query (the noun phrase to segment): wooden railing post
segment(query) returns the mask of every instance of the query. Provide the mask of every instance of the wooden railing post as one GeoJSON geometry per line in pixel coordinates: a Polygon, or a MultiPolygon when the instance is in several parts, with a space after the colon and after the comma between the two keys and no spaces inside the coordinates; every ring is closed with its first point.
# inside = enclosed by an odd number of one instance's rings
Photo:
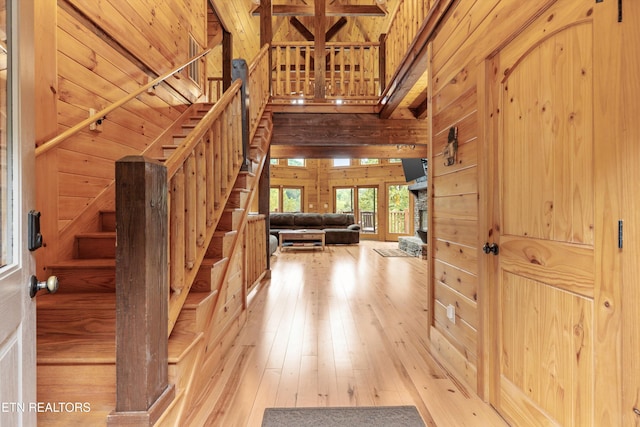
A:
{"type": "Polygon", "coordinates": [[[232,69],[232,78],[234,81],[238,79],[242,80],[241,95],[241,105],[242,127],[242,146],[243,160],[241,170],[247,170],[249,165],[248,156],[249,152],[250,132],[249,99],[249,78],[248,65],[244,59],[234,59],[232,69]]]}
{"type": "Polygon", "coordinates": [[[269,246],[270,236],[270,223],[269,219],[270,205],[270,149],[266,154],[265,160],[258,184],[258,209],[259,213],[265,215],[265,229],[266,249],[265,258],[266,256],[266,267],[268,278],[270,278],[270,250],[269,246]]]}
{"type": "Polygon", "coordinates": [[[167,170],[162,164],[139,156],[128,156],[116,162],[116,233],[117,237],[116,262],[116,409],[108,417],[108,426],[136,425],[141,426],[152,426],[174,398],[175,392],[173,385],[168,385],[168,279],[167,275],[168,245],[168,217],[167,170]]]}

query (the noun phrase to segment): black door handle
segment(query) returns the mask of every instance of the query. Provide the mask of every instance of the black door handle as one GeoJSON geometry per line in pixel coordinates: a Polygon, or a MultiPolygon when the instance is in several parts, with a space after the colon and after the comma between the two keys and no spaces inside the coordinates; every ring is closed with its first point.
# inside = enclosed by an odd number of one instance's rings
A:
{"type": "Polygon", "coordinates": [[[490,245],[487,241],[482,248],[485,254],[493,253],[494,255],[498,255],[499,251],[499,248],[497,244],[495,243],[491,243],[490,245]]]}

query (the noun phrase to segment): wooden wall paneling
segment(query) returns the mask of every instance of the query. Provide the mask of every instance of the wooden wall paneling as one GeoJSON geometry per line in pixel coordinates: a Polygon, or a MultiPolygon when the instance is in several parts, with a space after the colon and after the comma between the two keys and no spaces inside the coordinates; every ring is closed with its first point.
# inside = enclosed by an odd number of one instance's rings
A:
{"type": "MultiPolygon", "coordinates": [[[[434,288],[434,296],[437,301],[445,307],[451,305],[455,307],[456,311],[456,318],[463,321],[472,328],[477,331],[478,319],[478,313],[476,305],[476,302],[462,295],[450,287],[437,281],[434,288]]],[[[474,342],[473,347],[473,352],[476,353],[476,345],[474,342]]]]}
{"type": "MultiPolygon", "coordinates": [[[[455,104],[448,106],[448,108],[438,112],[438,114],[434,116],[432,125],[434,134],[440,134],[450,127],[457,123],[461,127],[465,118],[474,112],[477,108],[476,102],[477,96],[476,91],[472,89],[458,98],[455,104]]],[[[459,136],[464,136],[464,133],[459,133],[459,136]]],[[[436,149],[436,152],[441,152],[441,149],[436,149]]],[[[444,136],[444,140],[446,141],[446,136],[444,136]]]]}
{"type": "Polygon", "coordinates": [[[456,378],[462,380],[464,383],[469,385],[472,389],[476,389],[477,370],[475,364],[468,363],[462,352],[455,346],[451,342],[446,335],[435,328],[431,328],[430,332],[432,349],[441,356],[439,362],[446,366],[449,370],[456,373],[456,378]]]}
{"type": "Polygon", "coordinates": [[[475,271],[478,265],[478,254],[476,248],[469,247],[452,242],[436,240],[434,243],[434,258],[442,262],[452,265],[455,263],[456,267],[461,270],[467,272],[475,271]]]}
{"type": "MultiPolygon", "coordinates": [[[[476,346],[477,338],[477,331],[468,324],[456,314],[456,322],[454,323],[447,318],[446,307],[439,300],[434,298],[434,307],[435,329],[445,335],[451,343],[464,357],[468,363],[477,366],[476,346]]],[[[435,285],[434,287],[434,297],[435,295],[435,285]]]]}
{"type": "Polygon", "coordinates": [[[433,197],[439,197],[455,195],[470,194],[476,194],[478,191],[477,168],[472,165],[464,169],[457,170],[453,173],[434,176],[434,184],[433,197]]]}
{"type": "MultiPolygon", "coordinates": [[[[110,84],[117,89],[112,91],[114,95],[119,94],[120,98],[136,90],[147,82],[148,75],[132,64],[124,57],[115,57],[113,50],[106,46],[107,52],[103,51],[98,52],[96,46],[91,46],[92,41],[81,40],[77,37],[84,37],[82,33],[70,34],[60,27],[58,35],[61,57],[74,61],[90,73],[104,80],[105,85],[110,84]],[[109,53],[114,57],[108,60],[109,53]],[[130,70],[127,68],[135,68],[130,70]]],[[[154,111],[156,115],[165,120],[175,120],[182,112],[170,104],[178,102],[174,98],[167,103],[161,96],[140,96],[137,100],[141,104],[154,111]]],[[[105,91],[101,90],[100,94],[104,95],[105,91]]]]}
{"type": "MultiPolygon", "coordinates": [[[[157,75],[161,74],[188,59],[188,50],[180,50],[178,58],[169,49],[163,47],[162,40],[171,40],[178,35],[174,32],[165,35],[159,28],[153,26],[154,22],[144,22],[136,12],[141,9],[146,9],[146,6],[136,0],[132,0],[123,5],[130,13],[125,15],[121,11],[119,6],[115,6],[107,1],[97,2],[82,0],[64,0],[59,3],[59,7],[71,14],[83,25],[91,26],[95,25],[105,32],[113,41],[112,43],[134,58],[157,75]]],[[[183,74],[182,78],[169,79],[165,82],[173,87],[186,98],[194,102],[200,94],[200,89],[183,74]]],[[[199,17],[195,12],[192,19],[206,19],[202,11],[199,17]]],[[[204,41],[204,36],[199,37],[204,41]]]]}
{"type": "Polygon", "coordinates": [[[107,178],[84,176],[81,177],[81,185],[78,185],[78,175],[67,173],[58,173],[58,179],[60,191],[59,193],[61,197],[80,197],[93,198],[97,194],[105,189],[112,183],[111,179],[107,178]]]}
{"type": "Polygon", "coordinates": [[[477,66],[473,61],[461,67],[454,77],[446,81],[442,81],[438,79],[434,83],[434,97],[432,101],[434,113],[435,116],[448,107],[453,103],[457,103],[459,99],[466,93],[475,90],[477,82],[476,72],[477,66]]]}
{"type": "Polygon", "coordinates": [[[472,323],[476,328],[478,315],[476,307],[478,290],[478,277],[457,267],[438,260],[435,261],[434,275],[436,279],[436,285],[448,287],[450,292],[454,292],[463,296],[468,300],[473,303],[473,310],[468,310],[466,315],[461,315],[468,323],[467,317],[474,319],[472,323]]]}
{"type": "Polygon", "coordinates": [[[434,198],[434,215],[437,214],[437,217],[453,218],[457,219],[474,220],[478,219],[478,209],[477,194],[461,194],[449,196],[439,197],[434,198]]]}
{"type": "Polygon", "coordinates": [[[444,166],[444,161],[442,156],[442,152],[434,152],[434,160],[430,163],[430,167],[434,170],[434,176],[442,176],[448,173],[455,173],[461,170],[467,169],[471,166],[476,165],[478,161],[478,143],[477,139],[474,139],[464,144],[458,144],[457,163],[450,166],[444,166]]]}
{"type": "Polygon", "coordinates": [[[52,0],[42,0],[35,9],[34,23],[37,30],[34,34],[35,38],[34,48],[35,94],[36,98],[35,107],[35,129],[36,145],[55,136],[57,130],[56,111],[57,75],[57,58],[56,53],[58,41],[56,28],[57,24],[56,1],[52,0]]]}
{"type": "MultiPolygon", "coordinates": [[[[111,84],[64,55],[59,55],[60,101],[70,103],[86,109],[88,117],[90,107],[98,111],[126,96],[128,93],[111,84]]],[[[129,121],[129,132],[134,131],[138,133],[146,132],[152,137],[160,134],[164,128],[171,124],[170,120],[165,119],[140,101],[134,99],[121,108],[114,111],[109,114],[103,124],[104,127],[110,121],[129,121]],[[129,117],[131,114],[140,117],[138,125],[129,117]]]]}

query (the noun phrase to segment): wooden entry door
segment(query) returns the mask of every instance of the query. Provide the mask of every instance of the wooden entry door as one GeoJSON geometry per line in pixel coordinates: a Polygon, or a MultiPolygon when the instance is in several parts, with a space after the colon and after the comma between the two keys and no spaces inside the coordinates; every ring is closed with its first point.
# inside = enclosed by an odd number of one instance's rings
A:
{"type": "Polygon", "coordinates": [[[596,100],[593,77],[593,41],[592,4],[583,2],[557,2],[490,59],[489,69],[491,93],[490,111],[497,112],[492,120],[492,142],[497,154],[496,162],[498,211],[494,237],[499,249],[494,266],[496,309],[492,323],[496,339],[492,402],[513,425],[544,425],[585,426],[593,424],[594,391],[594,174],[593,104],[596,100]]]}
{"type": "Polygon", "coordinates": [[[30,297],[28,289],[29,278],[35,271],[35,266],[27,247],[27,211],[35,207],[34,169],[35,165],[33,125],[33,56],[29,56],[29,52],[33,53],[33,2],[13,0],[0,5],[0,32],[4,49],[0,49],[0,238],[1,245],[0,258],[0,393],[0,426],[36,426],[36,412],[33,406],[36,402],[35,303],[30,297]]]}

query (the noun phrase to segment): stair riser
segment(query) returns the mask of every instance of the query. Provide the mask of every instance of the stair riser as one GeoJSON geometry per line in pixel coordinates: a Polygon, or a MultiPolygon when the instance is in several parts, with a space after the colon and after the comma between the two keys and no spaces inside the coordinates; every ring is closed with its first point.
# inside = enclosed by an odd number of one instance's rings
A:
{"type": "Polygon", "coordinates": [[[208,258],[225,258],[229,256],[231,251],[233,240],[235,233],[230,232],[223,234],[215,234],[208,249],[205,256],[208,258]]]}
{"type": "Polygon", "coordinates": [[[241,189],[245,189],[249,188],[250,181],[251,177],[246,173],[241,172],[238,176],[235,183],[235,188],[241,189]]]}
{"type": "Polygon", "coordinates": [[[243,191],[232,191],[230,195],[226,206],[229,208],[243,208],[246,206],[248,198],[250,193],[243,191]]]}
{"type": "Polygon", "coordinates": [[[225,210],[223,213],[218,225],[218,230],[224,230],[229,231],[238,229],[241,223],[244,211],[245,210],[239,209],[235,209],[231,210],[225,210]]]}
{"type": "Polygon", "coordinates": [[[175,326],[173,330],[184,332],[198,333],[206,330],[208,320],[211,318],[213,311],[215,300],[215,293],[208,293],[204,300],[194,307],[184,307],[179,316],[175,326]]]}
{"type": "Polygon", "coordinates": [[[115,293],[115,267],[110,269],[79,268],[69,269],[61,269],[51,268],[52,274],[57,277],[60,284],[57,293],[104,292],[115,293]]]}
{"type": "Polygon", "coordinates": [[[78,259],[96,259],[115,258],[116,246],[116,240],[115,236],[110,236],[108,237],[102,237],[98,238],[92,237],[78,237],[77,241],[78,259]]]}
{"type": "Polygon", "coordinates": [[[63,334],[67,336],[83,337],[89,335],[115,336],[115,308],[113,311],[93,309],[90,306],[82,310],[62,308],[39,309],[37,315],[37,327],[38,335],[43,336],[47,334],[63,334]]]}
{"type": "Polygon", "coordinates": [[[108,232],[116,232],[116,216],[115,211],[104,211],[100,213],[100,217],[101,231],[108,232]]]}

